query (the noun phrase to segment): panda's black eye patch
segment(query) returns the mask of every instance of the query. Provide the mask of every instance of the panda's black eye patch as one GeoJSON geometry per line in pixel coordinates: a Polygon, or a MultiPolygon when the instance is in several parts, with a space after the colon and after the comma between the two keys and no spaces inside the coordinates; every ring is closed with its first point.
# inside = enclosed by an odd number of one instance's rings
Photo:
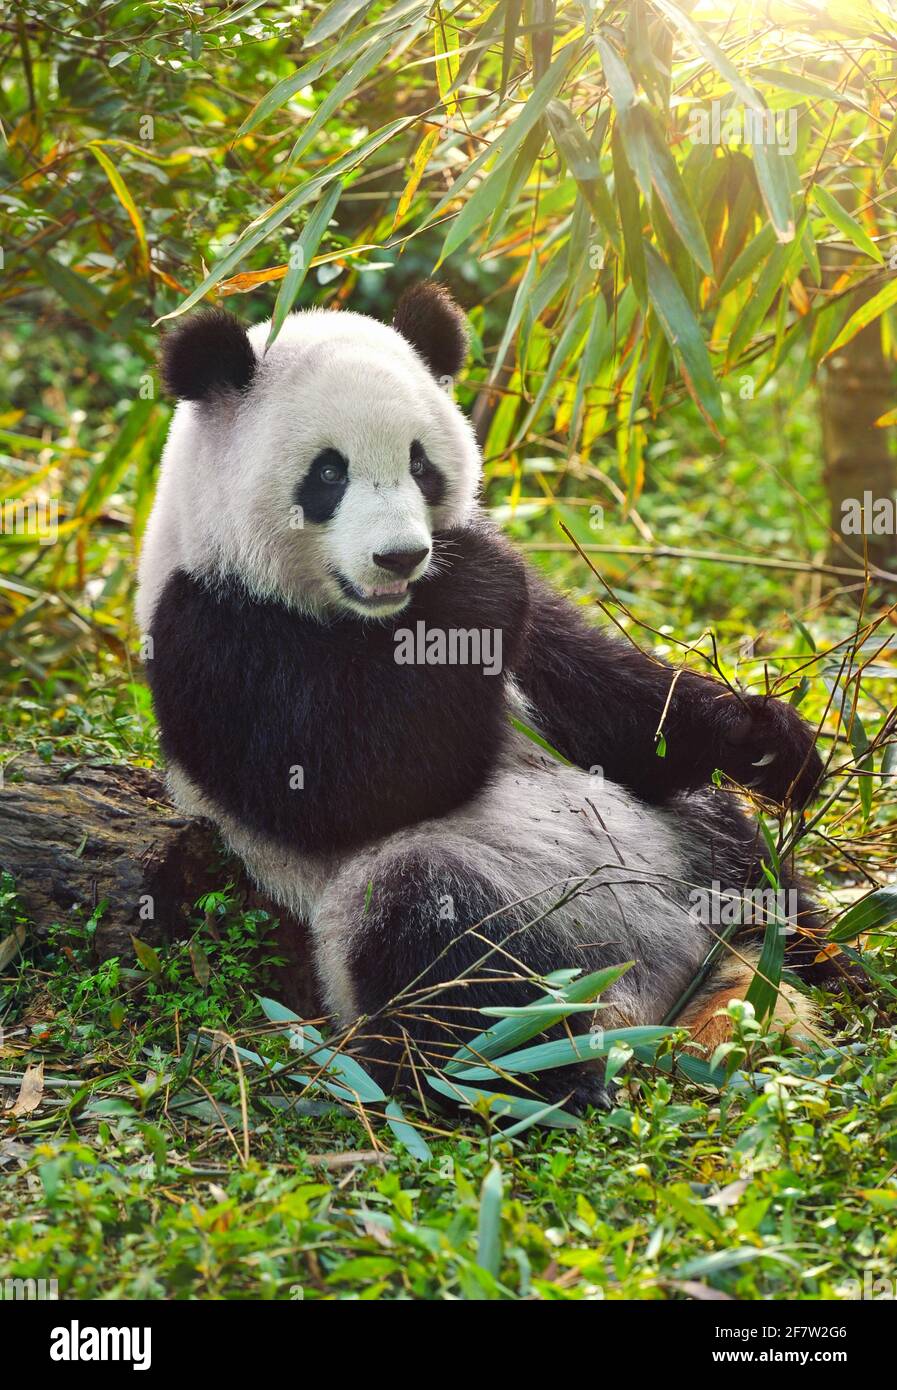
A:
{"type": "Polygon", "coordinates": [[[328,448],[317,455],[296,491],[296,501],[302,509],[304,519],[311,523],[324,523],[335,515],[348,483],[348,462],[336,449],[328,448]]]}
{"type": "Polygon", "coordinates": [[[445,481],[443,475],[430,461],[421,443],[416,440],[411,443],[409,466],[411,474],[428,504],[434,506],[442,502],[445,495],[445,481]]]}
{"type": "Polygon", "coordinates": [[[316,458],[313,466],[322,482],[329,484],[338,484],[345,481],[348,469],[347,461],[335,450],[329,448],[316,458]]]}

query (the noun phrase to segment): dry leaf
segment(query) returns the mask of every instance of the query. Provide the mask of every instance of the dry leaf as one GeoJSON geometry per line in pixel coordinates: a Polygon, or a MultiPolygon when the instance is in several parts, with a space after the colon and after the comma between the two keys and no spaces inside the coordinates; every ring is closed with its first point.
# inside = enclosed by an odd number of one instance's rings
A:
{"type": "Polygon", "coordinates": [[[189,951],[194,977],[203,990],[208,986],[210,978],[210,967],[208,959],[201,945],[196,939],[190,943],[189,951]]]}
{"type": "Polygon", "coordinates": [[[358,1164],[380,1164],[393,1161],[395,1155],[385,1152],[380,1152],[372,1150],[364,1150],[312,1155],[308,1155],[307,1160],[310,1165],[319,1166],[332,1170],[348,1167],[358,1164]]]}
{"type": "Polygon", "coordinates": [[[732,1301],[731,1296],[699,1281],[687,1280],[683,1281],[671,1281],[671,1286],[681,1291],[697,1301],[732,1301]]]}
{"type": "Polygon", "coordinates": [[[11,1114],[18,1117],[30,1114],[38,1108],[42,1100],[44,1087],[44,1063],[40,1062],[27,1068],[24,1074],[17,1099],[11,1110],[11,1114]]]}
{"type": "Polygon", "coordinates": [[[25,944],[26,928],[24,924],[18,924],[11,933],[0,942],[0,970],[4,969],[14,958],[25,944]]]}
{"type": "Polygon", "coordinates": [[[725,1211],[729,1207],[735,1205],[741,1198],[748,1186],[747,1180],[739,1179],[730,1183],[718,1192],[703,1200],[704,1205],[714,1207],[721,1211],[725,1211]]]}

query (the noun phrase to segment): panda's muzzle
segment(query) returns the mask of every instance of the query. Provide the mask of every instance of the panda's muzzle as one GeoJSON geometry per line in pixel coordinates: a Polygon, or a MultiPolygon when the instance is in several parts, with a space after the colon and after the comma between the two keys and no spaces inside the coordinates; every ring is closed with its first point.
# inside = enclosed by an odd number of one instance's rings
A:
{"type": "Polygon", "coordinates": [[[427,556],[429,552],[429,547],[423,547],[418,549],[393,551],[382,553],[374,553],[372,557],[375,565],[403,579],[407,579],[413,571],[427,556]]]}
{"type": "Polygon", "coordinates": [[[407,597],[410,585],[406,578],[362,588],[346,579],[337,572],[333,572],[333,576],[345,596],[358,605],[374,609],[387,605],[391,606],[407,597]]]}
{"type": "Polygon", "coordinates": [[[395,609],[397,605],[402,606],[409,596],[410,587],[425,573],[431,550],[429,544],[412,548],[372,553],[372,566],[361,578],[350,580],[335,569],[331,571],[345,596],[357,606],[373,609],[395,609]]]}

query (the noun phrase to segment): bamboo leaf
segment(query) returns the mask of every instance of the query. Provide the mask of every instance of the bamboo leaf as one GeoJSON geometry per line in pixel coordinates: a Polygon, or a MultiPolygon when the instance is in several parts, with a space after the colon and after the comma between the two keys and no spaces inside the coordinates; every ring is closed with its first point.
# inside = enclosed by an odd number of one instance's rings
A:
{"type": "Polygon", "coordinates": [[[533,1002],[556,1005],[555,1016],[542,1014],[504,1020],[478,1035],[453,1055],[445,1070],[452,1073],[467,1064],[496,1057],[517,1047],[537,1034],[551,1027],[565,1017],[565,1005],[587,1002],[595,999],[609,988],[631,968],[634,962],[628,962],[621,965],[607,968],[575,980],[553,995],[546,995],[533,1002]]]}
{"type": "Polygon", "coordinates": [[[516,210],[523,191],[542,148],[544,133],[541,125],[537,125],[529,133],[509,167],[509,176],[505,178],[503,170],[501,188],[486,233],[487,244],[492,244],[500,233],[510,213],[516,210]]]}
{"type": "Polygon", "coordinates": [[[864,328],[897,303],[897,277],[894,277],[875,295],[860,306],[848,320],[825,354],[826,357],[838,351],[849,342],[864,328]]]}
{"type": "Polygon", "coordinates": [[[895,113],[887,138],[878,170],[878,178],[880,181],[884,173],[891,164],[897,154],[897,113],[895,113]]]}
{"type": "Polygon", "coordinates": [[[861,935],[880,930],[897,922],[897,887],[885,887],[877,889],[860,901],[851,905],[828,934],[828,940],[835,942],[843,942],[853,940],[861,935]]]}
{"type": "MultiPolygon", "coordinates": [[[[574,1117],[563,1111],[563,1100],[537,1110],[508,1127],[503,1127],[502,1138],[507,1140],[518,1136],[536,1125],[544,1125],[549,1126],[556,1122],[553,1117],[561,1115],[569,1119],[574,1117]]],[[[574,1119],[574,1123],[571,1127],[562,1125],[558,1127],[576,1128],[579,1123],[574,1119]]]]}
{"type": "Polygon", "coordinates": [[[645,262],[645,243],[642,232],[641,205],[638,187],[629,165],[620,133],[615,126],[611,139],[616,196],[619,209],[625,250],[626,265],[635,293],[641,304],[647,304],[647,274],[645,262]]]}
{"type": "Polygon", "coordinates": [[[569,760],[556,749],[541,735],[520,719],[509,715],[508,722],[519,732],[536,744],[563,765],[572,766],[569,760]]]}
{"type": "Polygon", "coordinates": [[[693,1083],[720,1089],[726,1085],[728,1079],[724,1068],[720,1067],[713,1068],[702,1059],[682,1052],[675,1057],[667,1053],[657,1058],[655,1048],[651,1046],[635,1046],[633,1049],[635,1057],[644,1064],[652,1066],[662,1072],[669,1074],[676,1070],[693,1083]]]}
{"type": "MultiPolygon", "coordinates": [[[[527,412],[514,439],[512,447],[516,447],[525,436],[532,424],[537,420],[562,369],[571,357],[575,361],[578,354],[574,350],[574,345],[581,344],[587,334],[589,325],[590,301],[586,300],[580,306],[579,311],[566,326],[552,352],[549,363],[544,372],[538,392],[532,405],[527,412]]],[[[521,721],[512,721],[519,727],[521,721]]]]}
{"type": "Polygon", "coordinates": [[[871,774],[873,770],[874,760],[869,751],[869,740],[860,716],[854,712],[850,723],[849,740],[858,772],[857,779],[858,789],[864,823],[868,820],[871,813],[873,784],[871,774]]]}
{"type": "Polygon", "coordinates": [[[385,1109],[385,1115],[389,1126],[401,1144],[416,1158],[423,1161],[427,1161],[432,1158],[432,1152],[425,1140],[418,1130],[405,1119],[401,1106],[396,1100],[392,1098],[388,1103],[385,1109]]]}
{"type": "Polygon", "coordinates": [[[49,254],[43,254],[40,259],[40,269],[48,284],[76,313],[97,327],[104,326],[107,321],[107,307],[106,296],[83,275],[71,269],[49,254]]]}
{"type": "Polygon", "coordinates": [[[822,212],[843,235],[859,250],[880,264],[884,264],[884,258],[881,252],[858,221],[851,216],[828,190],[820,185],[814,185],[812,191],[813,199],[822,212]]]}
{"type": "Polygon", "coordinates": [[[399,200],[392,226],[393,233],[401,225],[410,208],[416,194],[431,154],[439,138],[440,130],[435,127],[425,133],[419,144],[412,161],[408,180],[399,200]]]}
{"type": "Polygon", "coordinates": [[[628,162],[643,196],[650,197],[651,187],[651,174],[650,159],[643,128],[636,127],[633,117],[640,100],[631,74],[609,39],[599,32],[596,40],[602,60],[604,71],[616,112],[628,162]]]}
{"type": "Polygon", "coordinates": [[[358,53],[375,41],[376,35],[368,29],[348,43],[331,50],[299,68],[290,76],[281,80],[252,109],[239,128],[234,139],[235,143],[248,134],[272,114],[292,99],[297,93],[340,64],[355,58],[358,53]]]}
{"type": "Polygon", "coordinates": [[[280,285],[265,346],[266,353],[277,337],[285,319],[292,307],[305,279],[313,257],[338,203],[343,190],[342,182],[337,181],[326,192],[309,217],[298,240],[290,249],[290,267],[280,285]]]}
{"type": "Polygon", "coordinates": [[[609,1085],[622,1068],[634,1056],[632,1047],[627,1042],[618,1042],[611,1046],[607,1054],[604,1075],[605,1084],[609,1085]]]}
{"type": "Polygon", "coordinates": [[[712,275],[714,270],[712,257],[703,227],[675,162],[650,113],[646,109],[636,112],[636,122],[643,126],[648,148],[652,182],[658,197],[684,247],[688,250],[705,274],[712,275]]]}
{"type": "Polygon", "coordinates": [[[154,401],[137,397],[133,402],[124,423],[117,433],[112,444],[92,471],[88,482],[80,495],[76,508],[76,516],[90,518],[95,516],[118,486],[132,459],[134,451],[140,442],[144,440],[148,421],[156,407],[154,401]]]}
{"type": "Polygon", "coordinates": [[[572,44],[562,50],[550,68],[536,85],[520,112],[498,137],[469,162],[431,214],[430,222],[434,222],[456,199],[468,182],[480,172],[489,160],[493,160],[492,169],[493,176],[515,152],[544,115],[549,101],[555,96],[578,52],[577,46],[572,44]]]}
{"type": "Polygon", "coordinates": [[[514,57],[516,41],[519,29],[522,6],[522,0],[506,0],[504,12],[504,26],[502,52],[502,64],[499,94],[500,102],[504,100],[511,68],[514,57]]]}
{"type": "Polygon", "coordinates": [[[443,104],[446,116],[451,119],[457,114],[459,104],[454,89],[460,67],[458,31],[455,27],[451,38],[440,6],[437,2],[435,9],[435,21],[433,32],[435,51],[435,69],[439,94],[443,104]]]}
{"type": "Polygon", "coordinates": [[[501,1171],[497,1163],[493,1163],[482,1184],[478,1218],[477,1263],[495,1278],[499,1276],[501,1259],[501,1209],[503,1190],[501,1171]]]}
{"type": "Polygon", "coordinates": [[[529,11],[531,34],[531,46],[534,76],[538,79],[548,67],[553,49],[556,0],[530,0],[529,11]]]}
{"type": "Polygon", "coordinates": [[[352,20],[366,12],[372,6],[372,0],[332,0],[331,4],[319,15],[305,36],[305,47],[311,47],[330,37],[352,20]]]}
{"type": "Polygon", "coordinates": [[[720,437],[723,424],[722,402],[709,354],[696,319],[675,276],[653,248],[645,246],[648,293],[665,335],[675,356],[687,388],[702,414],[715,433],[720,437]]]}
{"type": "Polygon", "coordinates": [[[459,213],[450,224],[436,264],[437,270],[449,255],[469,240],[479,227],[483,225],[504,202],[513,173],[513,164],[506,164],[501,168],[490,171],[464,203],[459,213]]]}
{"type": "MultiPolygon", "coordinates": [[[[282,1030],[296,1050],[301,1051],[308,1060],[332,1076],[336,1076],[342,1084],[342,1098],[358,1099],[365,1103],[376,1103],[388,1099],[382,1089],[353,1057],[323,1044],[320,1033],[310,1025],[303,1022],[299,1016],[268,998],[259,996],[259,1002],[267,1017],[273,1022],[286,1025],[282,1030]]],[[[294,1064],[288,1063],[274,1068],[279,1072],[294,1064]]]]}
{"type": "Polygon", "coordinates": [[[298,1014],[268,997],[255,996],[269,1021],[286,1025],[281,1031],[288,1037],[293,1038],[296,1024],[301,1027],[305,1036],[309,1038],[315,1043],[322,1044],[324,1039],[318,1030],[303,1020],[298,1014]]]}
{"type": "Polygon", "coordinates": [[[392,36],[378,40],[370,49],[365,49],[327,94],[306,124],[291,151],[286,166],[291,167],[301,156],[334,113],[342,108],[371,70],[379,64],[388,51],[392,43],[392,36]]]}
{"type": "Polygon", "coordinates": [[[777,243],[762,270],[750,296],[730,335],[728,353],[730,361],[735,361],[749,344],[762,323],[776,295],[783,293],[803,253],[802,242],[796,238],[791,244],[777,243]]]}
{"type": "MultiPolygon", "coordinates": [[[[762,949],[755,973],[746,995],[746,1000],[753,1005],[757,1016],[761,1021],[774,1012],[778,998],[778,988],[781,982],[785,951],[787,921],[781,917],[777,905],[773,910],[766,924],[762,949]]],[[[778,904],[778,893],[773,900],[778,904]]]]}
{"type": "Polygon", "coordinates": [[[538,1122],[555,1128],[580,1129],[580,1121],[574,1116],[564,1111],[545,1106],[545,1102],[467,1086],[446,1078],[427,1073],[426,1078],[429,1087],[457,1104],[464,1103],[472,1107],[487,1103],[490,1107],[490,1114],[496,1118],[510,1116],[523,1120],[543,1116],[538,1122]]]}
{"type": "Polygon", "coordinates": [[[88,147],[104,171],[115,194],[130,219],[136,235],[139,251],[139,261],[141,269],[145,271],[149,263],[149,252],[144,224],[139,210],[121,174],[103,148],[98,142],[91,142],[88,147]]]}
{"type": "Polygon", "coordinates": [[[849,92],[839,90],[817,79],[775,68],[759,67],[752,69],[752,76],[757,80],[767,82],[779,89],[823,100],[830,100],[868,115],[868,111],[856,97],[849,92]]]}
{"type": "MultiPolygon", "coordinates": [[[[674,1029],[645,1025],[559,1039],[539,1044],[508,1054],[503,1052],[494,1058],[495,1067],[483,1066],[465,1068],[450,1074],[465,1083],[499,1081],[497,1069],[513,1075],[528,1074],[538,1075],[547,1070],[595,1060],[607,1055],[614,1046],[644,1046],[654,1044],[673,1035],[674,1029]]],[[[548,1025],[541,1023],[542,1031],[548,1025]]]]}
{"type": "Polygon", "coordinates": [[[417,117],[406,117],[392,122],[375,132],[330,165],[320,174],[305,181],[251,222],[234,244],[199,285],[173,310],[157,319],[157,323],[179,316],[191,308],[234,269],[260,243],[298,210],[317,196],[330,183],[365,161],[367,157],[415,121],[417,117]]]}
{"type": "MultiPolygon", "coordinates": [[[[795,237],[795,228],[788,158],[781,152],[777,143],[770,145],[761,140],[753,143],[752,150],[760,190],[778,239],[789,243],[795,237]]],[[[719,47],[693,19],[670,0],[655,0],[657,7],[678,29],[689,37],[704,59],[727,81],[746,108],[765,121],[768,109],[755,89],[746,82],[719,47]]]]}
{"type": "Polygon", "coordinates": [[[575,445],[581,434],[586,391],[595,379],[599,367],[608,355],[611,339],[608,326],[607,309],[602,295],[598,294],[592,300],[590,332],[580,362],[575,395],[570,417],[569,444],[575,445]]]}
{"type": "Polygon", "coordinates": [[[524,273],[517,288],[496,354],[493,368],[487,385],[493,386],[497,381],[512,343],[515,339],[524,311],[527,307],[532,289],[538,270],[538,260],[534,250],[530,256],[524,273]]]}
{"type": "Polygon", "coordinates": [[[548,103],[547,116],[550,130],[560,153],[581,191],[596,220],[606,233],[617,251],[620,249],[619,232],[613,204],[602,172],[599,153],[567,105],[557,98],[548,103]]]}

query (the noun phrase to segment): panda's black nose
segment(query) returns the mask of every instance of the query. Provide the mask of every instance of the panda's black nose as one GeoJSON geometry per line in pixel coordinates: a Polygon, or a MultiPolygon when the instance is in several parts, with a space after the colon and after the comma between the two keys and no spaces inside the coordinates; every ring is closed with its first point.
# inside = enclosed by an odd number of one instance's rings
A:
{"type": "Polygon", "coordinates": [[[428,554],[428,546],[418,549],[373,554],[374,563],[379,567],[401,577],[407,577],[428,554]]]}

